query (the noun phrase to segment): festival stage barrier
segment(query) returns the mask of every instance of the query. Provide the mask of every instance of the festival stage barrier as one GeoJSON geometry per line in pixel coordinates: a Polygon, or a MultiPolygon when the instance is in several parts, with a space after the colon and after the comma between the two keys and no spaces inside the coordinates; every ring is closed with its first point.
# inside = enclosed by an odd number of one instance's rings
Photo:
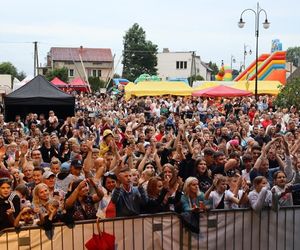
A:
{"type": "MultiPolygon", "coordinates": [[[[150,215],[141,215],[136,217],[108,219],[101,221],[101,229],[108,233],[116,235],[116,249],[129,250],[151,249],[152,250],[162,249],[173,250],[199,249],[226,250],[232,249],[243,250],[260,250],[274,249],[281,250],[299,249],[300,243],[300,206],[294,207],[283,208],[276,212],[269,210],[263,210],[260,214],[248,209],[213,211],[206,213],[202,213],[200,217],[200,231],[199,235],[186,230],[182,225],[179,216],[174,213],[169,213],[150,215]]],[[[16,233],[14,229],[6,229],[0,237],[0,250],[23,250],[27,249],[38,250],[81,250],[85,249],[84,244],[92,237],[93,233],[97,233],[96,225],[94,220],[76,223],[75,227],[71,229],[62,224],[56,224],[53,237],[50,241],[46,236],[44,231],[38,227],[22,228],[20,232],[16,233]]]]}

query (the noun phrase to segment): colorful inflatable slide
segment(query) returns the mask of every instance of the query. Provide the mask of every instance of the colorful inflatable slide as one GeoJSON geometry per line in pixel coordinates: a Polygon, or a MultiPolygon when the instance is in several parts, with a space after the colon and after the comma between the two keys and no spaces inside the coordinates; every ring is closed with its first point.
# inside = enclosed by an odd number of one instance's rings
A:
{"type": "MultiPolygon", "coordinates": [[[[285,67],[286,63],[286,51],[277,51],[271,54],[262,54],[258,59],[258,80],[261,81],[271,81],[275,80],[279,81],[283,84],[287,83],[286,82],[286,71],[285,67]]],[[[250,81],[255,80],[256,76],[255,67],[255,61],[254,61],[239,75],[233,80],[236,81],[243,81],[248,80],[250,81]]]]}

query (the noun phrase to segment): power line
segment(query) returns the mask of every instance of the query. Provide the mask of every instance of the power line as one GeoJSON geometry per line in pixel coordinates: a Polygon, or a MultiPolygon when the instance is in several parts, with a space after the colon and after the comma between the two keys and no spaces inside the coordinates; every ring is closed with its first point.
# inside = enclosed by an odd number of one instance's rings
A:
{"type": "Polygon", "coordinates": [[[22,42],[8,41],[0,41],[0,44],[32,44],[32,42],[22,42]]]}

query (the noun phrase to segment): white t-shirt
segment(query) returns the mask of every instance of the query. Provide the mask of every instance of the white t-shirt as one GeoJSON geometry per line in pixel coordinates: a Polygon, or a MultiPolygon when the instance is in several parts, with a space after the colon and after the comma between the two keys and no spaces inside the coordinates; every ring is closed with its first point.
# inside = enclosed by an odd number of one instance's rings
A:
{"type": "Polygon", "coordinates": [[[254,211],[259,212],[262,208],[267,207],[271,207],[272,205],[272,195],[271,191],[266,188],[268,187],[264,187],[258,194],[256,190],[251,191],[248,196],[250,205],[254,211]]]}
{"type": "Polygon", "coordinates": [[[216,191],[212,191],[209,196],[209,199],[212,200],[212,209],[214,209],[218,206],[221,201],[224,194],[224,193],[221,194],[216,191]]]}
{"type": "MultiPolygon", "coordinates": [[[[235,197],[234,196],[233,192],[229,191],[231,190],[226,190],[225,192],[224,205],[225,209],[235,209],[239,208],[239,205],[231,201],[231,198],[235,197]]],[[[236,198],[240,199],[241,199],[241,198],[243,194],[243,190],[239,190],[238,193],[238,197],[236,198]]]]}

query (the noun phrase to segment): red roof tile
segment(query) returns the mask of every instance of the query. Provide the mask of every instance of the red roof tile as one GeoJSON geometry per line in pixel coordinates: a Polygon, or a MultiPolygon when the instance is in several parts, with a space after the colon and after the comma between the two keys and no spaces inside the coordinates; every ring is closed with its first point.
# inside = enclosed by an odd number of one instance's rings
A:
{"type": "Polygon", "coordinates": [[[80,59],[79,54],[81,50],[81,56],[83,61],[94,62],[109,62],[113,61],[112,56],[111,49],[105,48],[81,48],[70,48],[56,47],[52,47],[50,50],[50,54],[52,58],[52,60],[57,61],[80,61],[80,59]]]}

